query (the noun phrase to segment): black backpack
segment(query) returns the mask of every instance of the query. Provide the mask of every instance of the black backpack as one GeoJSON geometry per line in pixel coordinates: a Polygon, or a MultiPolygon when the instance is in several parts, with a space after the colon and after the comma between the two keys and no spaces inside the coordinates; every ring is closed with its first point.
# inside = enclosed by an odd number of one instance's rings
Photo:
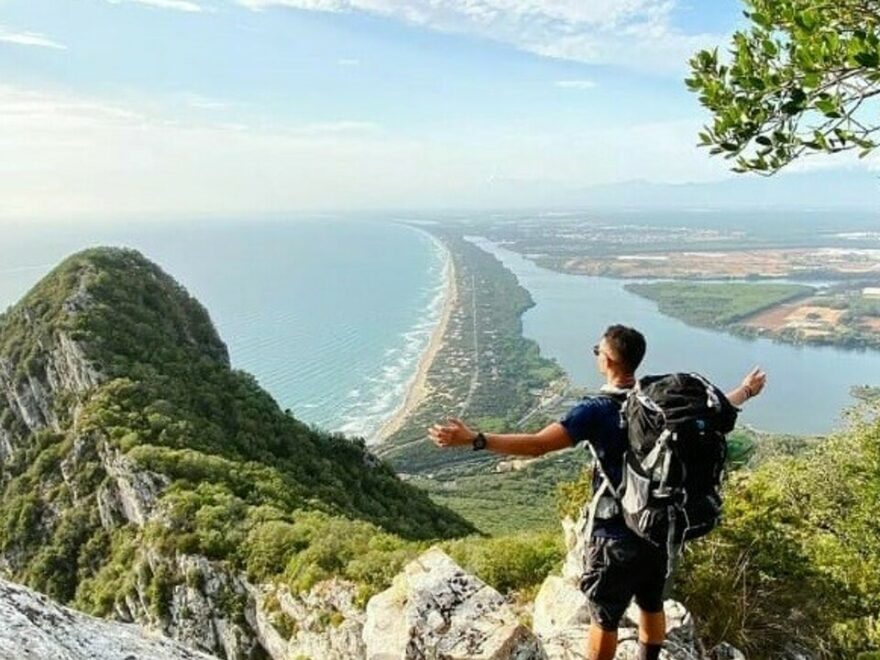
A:
{"type": "Polygon", "coordinates": [[[734,427],[738,411],[718,388],[697,373],[648,376],[640,379],[621,405],[621,424],[626,426],[629,446],[624,455],[622,483],[615,490],[606,477],[604,486],[617,498],[626,525],[640,537],[659,547],[666,547],[670,561],[685,541],[701,537],[716,527],[721,517],[720,485],[727,454],[726,436],[734,427]]]}

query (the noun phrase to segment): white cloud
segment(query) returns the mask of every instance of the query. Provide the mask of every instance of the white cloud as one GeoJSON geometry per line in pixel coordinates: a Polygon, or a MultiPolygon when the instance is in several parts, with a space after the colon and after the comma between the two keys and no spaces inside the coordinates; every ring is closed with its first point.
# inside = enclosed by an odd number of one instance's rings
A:
{"type": "Polygon", "coordinates": [[[0,223],[31,218],[123,217],[132,215],[247,214],[301,210],[526,206],[562,203],[570,192],[593,184],[642,179],[667,182],[719,179],[727,175],[725,162],[707,162],[708,156],[693,146],[698,122],[665,123],[544,133],[510,130],[476,136],[431,131],[423,138],[404,137],[372,123],[355,119],[313,123],[252,124],[238,115],[231,121],[222,110],[181,120],[166,103],[139,103],[137,107],[61,92],[32,90],[0,85],[0,223]]]}
{"type": "Polygon", "coordinates": [[[40,33],[27,31],[13,31],[0,24],[0,42],[10,43],[18,45],[50,48],[57,49],[66,49],[65,45],[59,43],[40,33]]]}
{"type": "Polygon", "coordinates": [[[559,80],[554,82],[554,86],[565,89],[578,89],[583,90],[596,88],[597,84],[594,81],[586,79],[577,79],[575,80],[559,80]]]}
{"type": "Polygon", "coordinates": [[[181,95],[181,99],[186,106],[199,110],[219,110],[229,108],[232,104],[228,101],[223,100],[192,93],[185,93],[181,95]]]}
{"type": "Polygon", "coordinates": [[[440,31],[470,34],[504,43],[544,56],[597,64],[614,64],[633,69],[680,73],[695,49],[724,41],[723,35],[683,33],[672,25],[672,15],[677,0],[296,0],[237,0],[238,4],[257,11],[278,7],[330,12],[363,12],[382,16],[440,31]]]}
{"type": "Polygon", "coordinates": [[[337,62],[338,66],[349,67],[355,67],[360,65],[360,59],[356,58],[340,58],[337,62]]]}
{"type": "Polygon", "coordinates": [[[205,7],[198,3],[191,0],[107,0],[113,4],[120,4],[124,2],[131,2],[156,8],[173,10],[192,13],[196,13],[205,11],[205,7]]]}

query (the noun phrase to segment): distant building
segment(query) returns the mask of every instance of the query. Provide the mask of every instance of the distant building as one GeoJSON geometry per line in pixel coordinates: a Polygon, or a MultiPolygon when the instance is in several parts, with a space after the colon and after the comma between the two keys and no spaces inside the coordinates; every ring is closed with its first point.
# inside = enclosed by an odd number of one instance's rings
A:
{"type": "Polygon", "coordinates": [[[880,287],[866,287],[862,289],[862,294],[866,297],[876,298],[880,298],[880,287]]]}

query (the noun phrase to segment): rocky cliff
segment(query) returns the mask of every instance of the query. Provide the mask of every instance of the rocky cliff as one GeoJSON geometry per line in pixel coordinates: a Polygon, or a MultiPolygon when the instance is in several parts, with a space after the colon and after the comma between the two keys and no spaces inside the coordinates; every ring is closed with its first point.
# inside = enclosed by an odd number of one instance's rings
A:
{"type": "Polygon", "coordinates": [[[59,605],[43,595],[21,586],[0,580],[0,657],[4,660],[18,660],[22,658],[65,660],[96,660],[128,658],[143,660],[210,660],[210,656],[192,650],[163,636],[147,633],[135,625],[117,623],[91,617],[59,605]]]}

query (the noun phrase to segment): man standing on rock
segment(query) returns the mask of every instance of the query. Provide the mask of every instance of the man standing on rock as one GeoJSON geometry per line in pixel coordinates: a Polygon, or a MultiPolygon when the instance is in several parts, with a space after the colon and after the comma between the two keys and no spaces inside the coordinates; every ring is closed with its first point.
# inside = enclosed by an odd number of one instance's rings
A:
{"type": "MultiPolygon", "coordinates": [[[[655,660],[659,657],[666,631],[663,603],[668,564],[666,548],[659,548],[640,538],[625,525],[619,506],[609,494],[597,503],[581,587],[587,598],[591,619],[587,648],[587,660],[612,660],[616,652],[618,625],[633,597],[640,609],[639,636],[639,660],[655,660]]],[[[636,382],[635,372],[644,357],[646,345],[643,335],[635,329],[620,325],[610,326],[593,350],[599,371],[606,377],[600,395],[583,399],[560,420],[535,433],[513,434],[484,434],[455,419],[428,429],[431,438],[438,447],[472,446],[476,450],[487,450],[505,455],[538,456],[586,441],[615,488],[619,486],[622,478],[624,453],[628,445],[626,430],[620,425],[620,405],[636,382]]],[[[762,392],[767,376],[756,367],[726,396],[735,407],[762,392]]],[[[594,492],[601,486],[602,478],[596,469],[593,484],[594,492]]]]}

